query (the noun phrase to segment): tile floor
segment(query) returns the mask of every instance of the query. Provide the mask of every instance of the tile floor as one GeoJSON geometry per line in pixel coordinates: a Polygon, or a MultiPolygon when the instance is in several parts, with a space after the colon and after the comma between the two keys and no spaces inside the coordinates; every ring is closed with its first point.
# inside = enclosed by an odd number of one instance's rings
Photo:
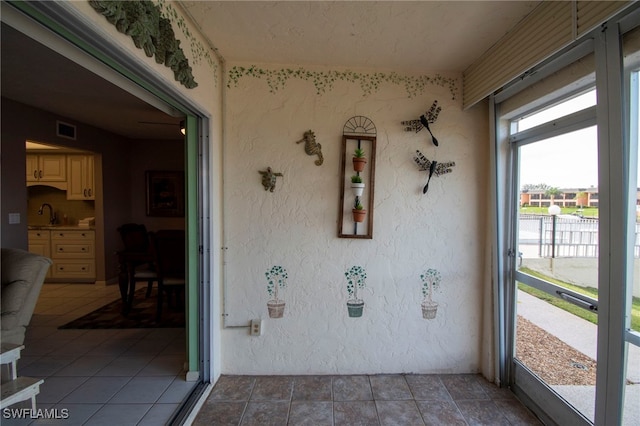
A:
{"type": "Polygon", "coordinates": [[[470,374],[466,375],[385,375],[325,376],[221,376],[194,421],[194,425],[275,425],[351,426],[360,425],[399,425],[403,426],[438,425],[535,425],[541,424],[514,396],[510,391],[494,386],[479,375],[470,374]]]}
{"type": "Polygon", "coordinates": [[[170,419],[183,400],[189,395],[196,383],[184,381],[185,341],[185,329],[61,330],[57,327],[94,310],[120,297],[118,286],[101,286],[78,284],[44,284],[24,344],[25,348],[18,363],[18,375],[45,378],[37,399],[37,409],[68,409],[68,419],[7,419],[3,413],[0,423],[4,425],[50,424],[71,425],[163,425],[170,419]]]}

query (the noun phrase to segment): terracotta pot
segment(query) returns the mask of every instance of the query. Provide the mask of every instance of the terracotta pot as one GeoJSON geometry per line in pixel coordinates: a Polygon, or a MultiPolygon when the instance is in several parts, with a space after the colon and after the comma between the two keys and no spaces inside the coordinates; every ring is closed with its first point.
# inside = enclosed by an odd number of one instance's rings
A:
{"type": "Polygon", "coordinates": [[[349,317],[361,317],[363,312],[364,302],[362,301],[348,301],[347,303],[348,313],[349,317]]]}
{"type": "Polygon", "coordinates": [[[366,210],[362,209],[363,210],[353,209],[352,208],[353,218],[354,222],[363,222],[365,218],[366,214],[366,210]]]}
{"type": "Polygon", "coordinates": [[[438,305],[436,302],[430,302],[426,301],[421,304],[422,310],[422,314],[424,319],[433,319],[436,317],[438,305]]]}
{"type": "Polygon", "coordinates": [[[267,302],[268,311],[270,319],[271,318],[282,318],[284,313],[285,306],[285,302],[283,301],[278,301],[272,300],[267,302]]]}
{"type": "Polygon", "coordinates": [[[367,162],[366,158],[363,158],[353,157],[353,165],[354,171],[358,172],[362,172],[364,169],[367,162]]]}

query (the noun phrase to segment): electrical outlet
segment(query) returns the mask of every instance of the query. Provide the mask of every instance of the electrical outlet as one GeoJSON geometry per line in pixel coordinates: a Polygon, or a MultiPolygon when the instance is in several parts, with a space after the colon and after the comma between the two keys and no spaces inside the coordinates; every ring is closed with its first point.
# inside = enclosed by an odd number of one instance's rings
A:
{"type": "Polygon", "coordinates": [[[253,336],[261,336],[262,334],[262,320],[260,319],[253,319],[255,320],[251,320],[250,329],[250,334],[253,336]]]}

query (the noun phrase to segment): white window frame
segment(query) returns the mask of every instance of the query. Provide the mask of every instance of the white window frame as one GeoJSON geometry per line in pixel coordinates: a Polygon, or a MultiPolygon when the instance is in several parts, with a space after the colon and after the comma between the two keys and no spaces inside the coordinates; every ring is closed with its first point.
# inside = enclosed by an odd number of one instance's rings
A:
{"type": "MultiPolygon", "coordinates": [[[[623,415],[626,343],[638,344],[638,333],[630,331],[626,314],[629,300],[625,283],[632,268],[628,261],[630,226],[631,203],[635,211],[636,188],[629,179],[629,172],[637,167],[637,148],[628,142],[632,136],[625,130],[629,128],[625,115],[624,77],[620,44],[620,36],[640,23],[639,7],[634,6],[591,33],[581,42],[569,47],[555,57],[528,73],[531,77],[518,80],[490,98],[490,114],[492,183],[492,202],[494,222],[493,260],[494,318],[496,326],[496,369],[499,384],[511,386],[517,395],[545,421],[560,424],[591,424],[586,418],[563,402],[543,383],[518,369],[513,357],[515,312],[514,284],[516,276],[516,233],[513,223],[517,214],[518,184],[514,167],[518,164],[517,149],[511,150],[509,145],[528,143],[552,136],[548,123],[509,138],[510,117],[501,117],[500,103],[532,84],[593,51],[595,55],[598,104],[595,108],[598,130],[600,237],[599,272],[600,276],[599,297],[598,366],[596,392],[595,425],[621,424],[623,415]]],[[[580,127],[593,120],[593,109],[556,120],[565,130],[573,126],[580,127]]],[[[637,108],[638,100],[631,99],[630,105],[637,108]]]]}

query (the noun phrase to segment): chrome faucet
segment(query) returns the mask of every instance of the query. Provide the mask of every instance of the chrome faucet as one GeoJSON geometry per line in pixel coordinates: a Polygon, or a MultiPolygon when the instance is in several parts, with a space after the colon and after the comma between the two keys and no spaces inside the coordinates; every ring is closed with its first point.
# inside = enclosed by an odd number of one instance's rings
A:
{"type": "Polygon", "coordinates": [[[43,203],[40,207],[37,213],[39,215],[43,215],[44,208],[45,206],[49,208],[50,215],[49,219],[49,223],[50,225],[54,225],[57,219],[53,209],[51,205],[47,203],[43,203]]]}

